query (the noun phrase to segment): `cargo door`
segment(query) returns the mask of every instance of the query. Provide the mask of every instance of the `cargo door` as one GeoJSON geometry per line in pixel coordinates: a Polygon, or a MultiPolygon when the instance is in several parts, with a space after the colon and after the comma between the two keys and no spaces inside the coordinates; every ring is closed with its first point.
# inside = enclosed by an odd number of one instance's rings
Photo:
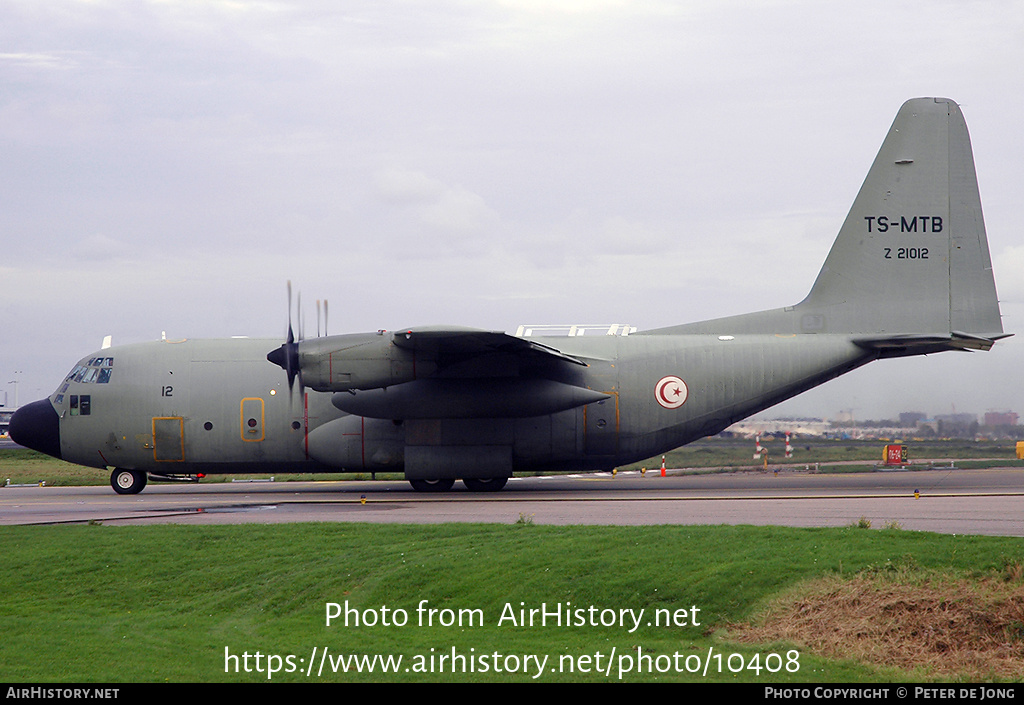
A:
{"type": "Polygon", "coordinates": [[[154,458],[155,462],[184,462],[183,417],[153,417],[152,422],[153,446],[154,458]]]}

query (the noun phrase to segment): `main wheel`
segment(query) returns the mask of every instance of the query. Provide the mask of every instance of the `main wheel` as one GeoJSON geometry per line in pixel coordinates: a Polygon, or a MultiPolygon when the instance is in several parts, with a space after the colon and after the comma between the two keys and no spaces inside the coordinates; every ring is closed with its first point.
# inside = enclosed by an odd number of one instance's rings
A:
{"type": "Polygon", "coordinates": [[[507,482],[508,477],[494,477],[492,478],[464,478],[462,481],[468,490],[478,492],[495,492],[503,489],[507,482]]]}
{"type": "Polygon", "coordinates": [[[454,484],[454,479],[435,479],[433,480],[411,480],[409,481],[414,490],[421,492],[444,492],[450,490],[454,484]]]}
{"type": "Polygon", "coordinates": [[[112,473],[110,479],[111,487],[119,494],[136,494],[142,491],[145,487],[147,483],[147,474],[143,471],[115,468],[112,473]]]}

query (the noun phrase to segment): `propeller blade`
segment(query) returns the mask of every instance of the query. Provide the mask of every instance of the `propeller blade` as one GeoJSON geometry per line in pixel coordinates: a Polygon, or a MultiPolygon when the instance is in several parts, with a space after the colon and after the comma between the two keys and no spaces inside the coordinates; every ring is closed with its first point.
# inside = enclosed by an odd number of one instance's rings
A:
{"type": "MultiPolygon", "coordinates": [[[[300,393],[304,393],[304,386],[302,381],[298,355],[298,348],[292,324],[292,286],[289,279],[287,283],[288,301],[288,329],[286,341],[278,348],[268,353],[267,360],[279,366],[286,371],[288,382],[290,400],[292,395],[295,379],[299,377],[300,393]]],[[[301,340],[302,333],[300,312],[299,329],[299,340],[301,340]]],[[[299,306],[301,306],[301,294],[299,294],[299,306]]]]}
{"type": "Polygon", "coordinates": [[[290,280],[287,280],[287,287],[288,309],[288,328],[287,343],[294,343],[294,335],[292,325],[292,285],[290,280]]]}

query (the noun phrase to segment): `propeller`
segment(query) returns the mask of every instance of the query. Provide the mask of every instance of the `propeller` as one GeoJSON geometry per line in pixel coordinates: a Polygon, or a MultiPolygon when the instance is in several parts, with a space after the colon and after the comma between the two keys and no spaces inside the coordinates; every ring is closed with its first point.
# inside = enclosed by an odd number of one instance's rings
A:
{"type": "MultiPolygon", "coordinates": [[[[292,287],[289,279],[287,283],[288,301],[288,329],[286,342],[266,355],[269,362],[276,364],[287,372],[289,391],[291,395],[296,377],[299,377],[300,393],[304,393],[299,362],[298,348],[292,324],[292,287]]],[[[299,341],[302,341],[301,308],[301,294],[299,294],[300,317],[299,324],[299,341]]]]}
{"type": "MultiPolygon", "coordinates": [[[[301,372],[298,347],[304,339],[304,320],[301,299],[301,291],[297,294],[298,338],[296,338],[292,322],[292,287],[290,279],[287,283],[288,301],[288,328],[286,341],[278,348],[268,353],[267,359],[286,371],[288,379],[289,393],[291,397],[296,377],[299,381],[300,397],[304,392],[304,385],[301,372]]],[[[323,314],[323,335],[327,335],[328,302],[325,298],[322,302],[323,314]]],[[[317,299],[317,337],[321,336],[320,322],[321,300],[317,299]]]]}

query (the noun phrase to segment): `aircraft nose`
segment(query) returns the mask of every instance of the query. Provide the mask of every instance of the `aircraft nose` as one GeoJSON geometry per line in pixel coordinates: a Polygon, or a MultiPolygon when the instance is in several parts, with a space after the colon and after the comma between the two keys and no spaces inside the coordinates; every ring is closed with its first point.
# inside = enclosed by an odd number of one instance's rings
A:
{"type": "Polygon", "coordinates": [[[9,429],[10,437],[15,443],[57,458],[61,458],[59,418],[57,413],[48,399],[43,399],[29,404],[18,409],[11,418],[9,429]]]}

